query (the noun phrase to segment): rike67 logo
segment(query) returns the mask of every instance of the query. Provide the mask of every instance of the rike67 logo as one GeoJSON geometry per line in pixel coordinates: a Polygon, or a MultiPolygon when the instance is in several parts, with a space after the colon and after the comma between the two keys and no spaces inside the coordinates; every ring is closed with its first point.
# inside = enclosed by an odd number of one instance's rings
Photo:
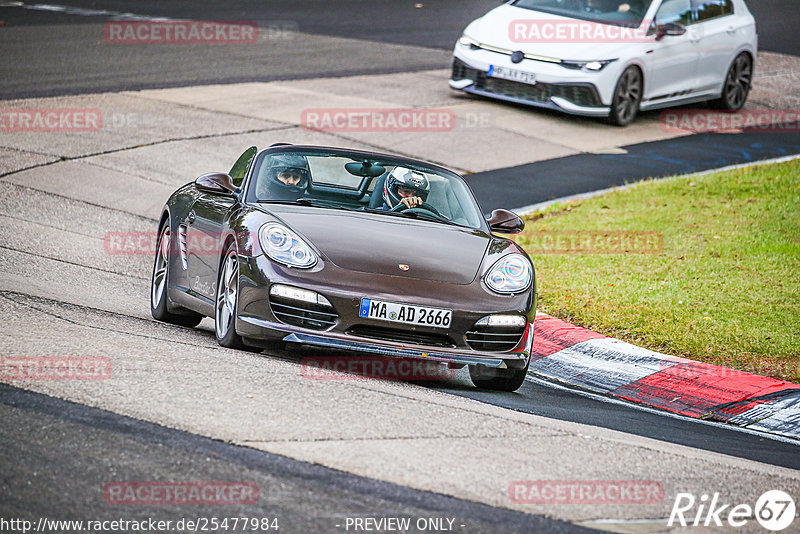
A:
{"type": "Polygon", "coordinates": [[[721,502],[719,493],[715,493],[711,496],[704,494],[698,499],[691,493],[678,493],[668,521],[668,526],[679,525],[683,527],[691,526],[716,527],[742,527],[754,518],[764,528],[770,531],[776,532],[784,530],[792,524],[796,516],[796,508],[793,498],[785,492],[780,490],[770,490],[760,496],[753,507],[749,504],[734,505],[721,502]]]}

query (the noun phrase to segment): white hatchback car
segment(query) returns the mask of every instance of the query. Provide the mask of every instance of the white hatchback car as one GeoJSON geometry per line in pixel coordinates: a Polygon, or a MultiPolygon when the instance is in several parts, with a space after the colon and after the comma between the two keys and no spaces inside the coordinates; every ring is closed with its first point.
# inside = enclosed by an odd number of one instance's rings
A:
{"type": "Polygon", "coordinates": [[[639,111],[710,100],[718,107],[736,111],[744,105],[751,86],[757,50],[756,23],[743,0],[513,0],[494,9],[468,25],[455,47],[450,87],[454,89],[498,99],[554,109],[578,115],[607,117],[611,123],[622,126],[629,124],[639,111]]]}

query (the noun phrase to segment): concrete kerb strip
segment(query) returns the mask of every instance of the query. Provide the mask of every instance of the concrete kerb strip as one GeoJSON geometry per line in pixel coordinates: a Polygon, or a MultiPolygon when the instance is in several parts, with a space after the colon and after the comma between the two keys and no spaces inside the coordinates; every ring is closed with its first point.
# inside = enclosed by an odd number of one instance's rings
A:
{"type": "Polygon", "coordinates": [[[537,314],[535,322],[534,349],[529,370],[532,375],[567,384],[591,392],[668,411],[677,414],[800,440],[800,384],[780,380],[655,352],[564,322],[545,314],[537,314]]]}

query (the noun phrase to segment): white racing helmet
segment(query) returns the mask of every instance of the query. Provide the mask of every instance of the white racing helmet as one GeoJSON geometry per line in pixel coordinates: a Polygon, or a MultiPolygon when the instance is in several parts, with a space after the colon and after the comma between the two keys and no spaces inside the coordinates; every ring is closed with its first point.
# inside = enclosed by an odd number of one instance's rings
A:
{"type": "Polygon", "coordinates": [[[397,191],[401,186],[414,191],[415,196],[419,197],[425,202],[430,191],[430,182],[424,173],[404,167],[396,166],[385,180],[383,195],[386,203],[391,209],[399,204],[402,198],[397,191]]]}

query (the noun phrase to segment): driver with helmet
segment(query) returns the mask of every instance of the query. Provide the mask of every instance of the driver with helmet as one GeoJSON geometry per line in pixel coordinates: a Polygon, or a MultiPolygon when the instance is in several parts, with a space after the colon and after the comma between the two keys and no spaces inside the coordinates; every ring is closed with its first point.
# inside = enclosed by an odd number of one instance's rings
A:
{"type": "Polygon", "coordinates": [[[386,179],[384,185],[383,197],[385,203],[382,209],[405,209],[397,207],[402,204],[407,208],[420,207],[427,199],[430,191],[430,183],[426,176],[421,172],[410,169],[405,167],[397,166],[391,172],[386,179]]]}
{"type": "Polygon", "coordinates": [[[258,182],[257,189],[257,196],[259,200],[286,200],[290,201],[297,200],[303,196],[308,186],[310,179],[310,170],[307,158],[302,155],[287,153],[269,156],[268,165],[258,182]]]}

